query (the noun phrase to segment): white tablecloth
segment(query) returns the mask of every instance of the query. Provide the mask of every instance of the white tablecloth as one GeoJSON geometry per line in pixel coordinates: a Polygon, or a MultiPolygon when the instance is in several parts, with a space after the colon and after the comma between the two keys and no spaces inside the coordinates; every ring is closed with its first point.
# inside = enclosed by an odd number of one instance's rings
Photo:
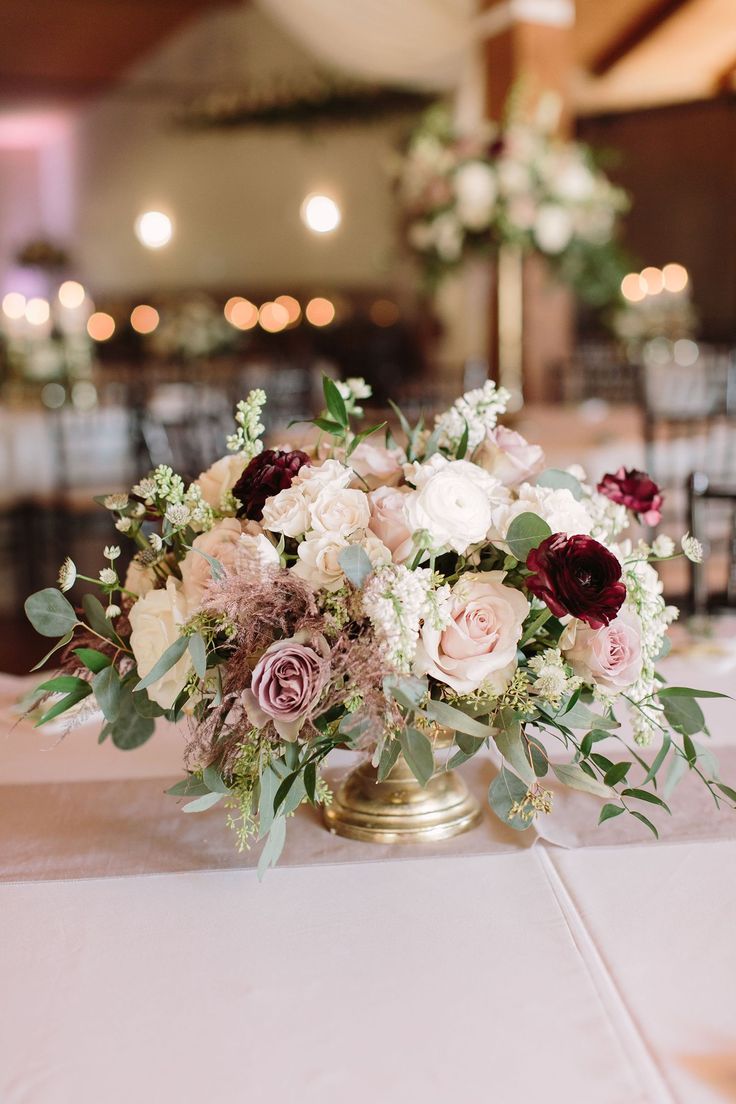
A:
{"type": "MultiPolygon", "coordinates": [[[[418,850],[396,861],[348,861],[326,836],[322,865],[281,866],[259,884],[252,869],[183,870],[179,872],[0,883],[0,1101],[4,1104],[106,1104],[267,1099],[274,1102],[434,1102],[543,1100],[551,1104],[703,1104],[736,1099],[736,950],[732,921],[736,911],[736,826],[721,841],[564,848],[545,842],[503,844],[492,853],[455,855],[456,840],[428,859],[418,850]]],[[[78,780],[64,792],[83,795],[100,783],[137,786],[177,775],[182,736],[170,730],[134,754],[97,746],[83,729],[52,750],[53,737],[21,724],[0,740],[0,802],[32,808],[39,817],[54,807],[55,782],[78,780]]],[[[708,710],[717,743],[732,740],[732,703],[718,701],[708,710]]],[[[671,661],[670,680],[704,685],[703,663],[671,661]]],[[[140,826],[120,818],[122,846],[141,849],[140,826]]],[[[217,809],[199,819],[203,841],[218,830],[222,814],[217,809]]],[[[710,665],[709,683],[727,690],[733,675],[710,665]]],[[[83,821],[90,849],[95,849],[95,821],[83,821]]],[[[52,823],[37,846],[56,847],[52,823]]],[[[6,699],[18,685],[5,680],[0,689],[6,699]]],[[[74,796],[64,815],[74,819],[74,796]]]]}

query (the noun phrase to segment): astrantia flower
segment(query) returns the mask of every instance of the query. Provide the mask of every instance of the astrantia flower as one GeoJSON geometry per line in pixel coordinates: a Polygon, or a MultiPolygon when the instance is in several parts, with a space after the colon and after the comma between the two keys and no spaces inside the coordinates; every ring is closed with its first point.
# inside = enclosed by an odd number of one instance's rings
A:
{"type": "Polygon", "coordinates": [[[106,509],[113,511],[122,511],[128,506],[128,494],[112,494],[105,497],[103,501],[106,509]]]}
{"type": "Polygon", "coordinates": [[[167,509],[165,513],[165,518],[173,527],[180,528],[187,524],[191,517],[191,512],[189,508],[183,504],[172,504],[167,509]]]}
{"type": "Polygon", "coordinates": [[[703,559],[703,545],[699,540],[690,534],[686,534],[681,540],[681,545],[684,555],[692,562],[698,564],[702,563],[703,559]]]}
{"type": "Polygon", "coordinates": [[[105,612],[105,617],[109,620],[113,620],[121,615],[121,611],[120,607],[114,604],[111,604],[106,607],[105,612]]]}
{"type": "Polygon", "coordinates": [[[151,533],[149,537],[149,542],[153,550],[157,552],[161,551],[163,544],[161,536],[157,533],[151,533]]]}
{"type": "Polygon", "coordinates": [[[659,487],[647,474],[636,469],[627,469],[622,466],[615,474],[607,473],[597,487],[598,492],[611,500],[628,508],[646,525],[656,525],[660,522],[663,498],[659,487]]]}
{"type": "Polygon", "coordinates": [[[104,551],[104,557],[112,561],[120,556],[120,548],[117,546],[105,546],[104,551]]]}
{"type": "Polygon", "coordinates": [[[527,579],[527,586],[534,595],[543,600],[556,618],[570,614],[585,622],[592,628],[599,628],[610,623],[619,611],[626,597],[626,586],[621,580],[622,568],[618,559],[606,548],[591,537],[579,534],[571,536],[558,533],[550,536],[528,554],[526,565],[532,573],[527,579]]]}
{"type": "Polygon", "coordinates": [[[237,511],[238,516],[257,521],[261,520],[266,499],[289,487],[301,467],[310,463],[310,459],[304,451],[296,450],[290,452],[267,449],[252,459],[233,488],[233,495],[240,505],[237,511]]]}
{"type": "Polygon", "coordinates": [[[132,519],[128,517],[121,517],[115,523],[115,528],[120,532],[126,533],[132,528],[132,519]]]}
{"type": "Polygon", "coordinates": [[[117,583],[118,579],[116,571],[111,568],[104,568],[100,570],[99,575],[100,582],[106,586],[113,586],[117,583]]]}
{"type": "Polygon", "coordinates": [[[657,536],[652,545],[652,551],[655,556],[661,558],[666,558],[673,555],[675,548],[675,543],[672,538],[664,534],[657,536]]]}
{"type": "Polygon", "coordinates": [[[67,592],[72,588],[76,580],[77,574],[77,569],[75,564],[71,558],[67,557],[59,569],[58,580],[59,589],[63,592],[67,592]]]}

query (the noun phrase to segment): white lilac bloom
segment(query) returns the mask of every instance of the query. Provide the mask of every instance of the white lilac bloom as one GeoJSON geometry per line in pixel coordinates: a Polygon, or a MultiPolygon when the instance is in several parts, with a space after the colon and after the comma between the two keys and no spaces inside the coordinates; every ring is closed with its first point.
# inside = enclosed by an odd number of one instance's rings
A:
{"type": "Polygon", "coordinates": [[[511,396],[508,390],[502,387],[498,388],[492,380],[487,380],[482,387],[468,391],[454,403],[450,409],[435,419],[435,426],[441,430],[440,444],[445,448],[456,449],[464,434],[467,423],[468,430],[468,452],[472,452],[485,438],[487,432],[496,426],[499,415],[505,411],[511,396]]]}
{"type": "Polygon", "coordinates": [[[373,626],[378,645],[386,660],[397,672],[406,673],[410,670],[415,657],[422,621],[429,623],[439,632],[450,622],[451,589],[446,584],[434,590],[432,573],[427,569],[410,570],[402,565],[387,564],[377,569],[368,581],[362,591],[363,610],[373,626]]]}
{"type": "Polygon", "coordinates": [[[73,560],[68,556],[62,564],[59,570],[58,577],[58,584],[61,591],[66,592],[72,588],[76,580],[77,574],[77,569],[73,560]]]}
{"type": "Polygon", "coordinates": [[[246,399],[238,403],[236,408],[235,419],[237,426],[235,433],[227,437],[226,442],[228,451],[239,454],[245,462],[249,461],[263,450],[263,443],[260,438],[264,431],[265,427],[260,421],[261,411],[266,402],[266,393],[261,389],[254,389],[249,394],[246,399]]]}
{"type": "Polygon", "coordinates": [[[683,552],[687,559],[694,563],[699,564],[703,562],[703,545],[699,540],[690,534],[686,534],[681,540],[681,545],[683,552]]]}

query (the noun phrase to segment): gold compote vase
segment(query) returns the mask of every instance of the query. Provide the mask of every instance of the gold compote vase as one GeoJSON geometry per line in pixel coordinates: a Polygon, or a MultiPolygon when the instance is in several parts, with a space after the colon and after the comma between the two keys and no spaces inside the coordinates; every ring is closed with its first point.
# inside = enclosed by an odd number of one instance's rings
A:
{"type": "MultiPolygon", "coordinates": [[[[325,807],[324,817],[328,830],[343,837],[378,843],[411,843],[447,839],[469,830],[478,824],[482,816],[480,807],[457,772],[440,763],[425,787],[417,780],[401,753],[383,781],[378,781],[378,769],[368,759],[362,762],[348,773],[338,787],[331,804],[325,807]]],[[[453,742],[452,735],[445,731],[434,740],[435,749],[449,748],[453,742]]]]}

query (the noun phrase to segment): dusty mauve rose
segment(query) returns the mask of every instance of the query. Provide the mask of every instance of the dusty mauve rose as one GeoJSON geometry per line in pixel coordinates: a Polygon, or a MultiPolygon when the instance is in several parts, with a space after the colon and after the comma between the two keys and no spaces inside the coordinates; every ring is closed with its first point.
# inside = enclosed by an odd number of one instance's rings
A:
{"type": "Polygon", "coordinates": [[[626,469],[622,465],[615,474],[607,473],[597,487],[598,492],[616,503],[624,506],[636,514],[644,524],[654,526],[660,522],[663,497],[659,487],[647,474],[636,469],[626,469]]]}
{"type": "Polygon", "coordinates": [[[301,449],[288,452],[267,449],[252,459],[233,488],[233,494],[240,504],[237,514],[253,520],[260,521],[263,514],[263,508],[267,498],[290,486],[294,478],[302,467],[309,464],[311,459],[301,449]]]}
{"type": "Polygon", "coordinates": [[[641,641],[641,622],[634,611],[624,608],[609,624],[598,629],[593,629],[575,619],[567,625],[558,644],[577,675],[611,690],[621,690],[633,684],[640,677],[642,668],[641,641]]]}
{"type": "Polygon", "coordinates": [[[393,562],[402,563],[410,556],[413,547],[412,530],[409,525],[406,512],[406,497],[412,493],[409,487],[394,488],[386,486],[376,489],[368,495],[371,512],[369,528],[391,552],[393,562]]]}
{"type": "Polygon", "coordinates": [[[517,644],[522,634],[522,625],[529,611],[529,603],[521,592],[503,584],[505,573],[501,571],[466,573],[453,587],[452,619],[447,627],[439,631],[426,622],[422,628],[414,665],[415,674],[428,674],[462,694],[472,693],[483,684],[499,694],[504,690],[516,667],[517,644]]]}
{"type": "Polygon", "coordinates": [[[397,485],[403,476],[402,466],[405,461],[405,454],[399,449],[389,449],[366,440],[360,443],[349,457],[348,464],[361,479],[358,484],[362,487],[367,485],[370,490],[381,486],[397,485]]]}
{"type": "Polygon", "coordinates": [[[506,486],[514,486],[528,480],[543,469],[545,462],[544,453],[540,446],[529,444],[522,435],[504,426],[498,426],[487,432],[486,438],[479,444],[473,456],[473,460],[506,486]]]}
{"type": "Polygon", "coordinates": [[[280,737],[294,741],[307,715],[317,702],[329,677],[329,646],[321,634],[311,639],[306,634],[300,633],[293,637],[275,642],[264,653],[253,670],[250,688],[243,693],[243,703],[250,722],[261,727],[271,719],[280,737]]]}
{"type": "Polygon", "coordinates": [[[532,573],[526,580],[529,591],[545,602],[556,618],[569,614],[585,622],[593,629],[609,624],[617,614],[626,597],[626,586],[621,580],[621,564],[611,552],[592,537],[578,534],[569,536],[558,532],[547,538],[528,554],[526,565],[532,573]]]}

